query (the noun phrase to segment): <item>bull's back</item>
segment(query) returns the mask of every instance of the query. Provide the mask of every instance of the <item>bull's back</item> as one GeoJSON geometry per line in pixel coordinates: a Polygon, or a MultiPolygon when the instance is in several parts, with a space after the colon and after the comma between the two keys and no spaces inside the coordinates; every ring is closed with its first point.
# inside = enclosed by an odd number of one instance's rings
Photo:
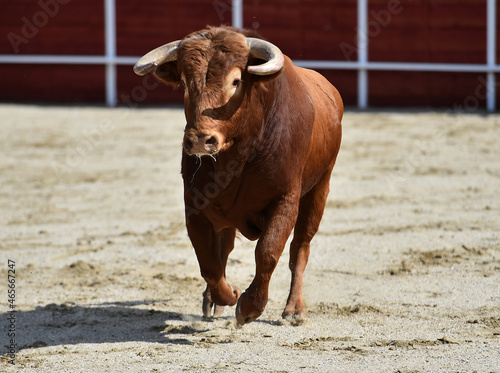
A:
{"type": "Polygon", "coordinates": [[[340,95],[337,89],[325,78],[320,74],[315,71],[298,67],[294,67],[303,82],[307,90],[307,94],[313,103],[314,109],[314,123],[309,148],[308,157],[304,171],[302,184],[304,194],[314,186],[323,176],[326,172],[330,172],[336,159],[340,147],[341,137],[341,122],[343,114],[343,103],[340,95]]]}

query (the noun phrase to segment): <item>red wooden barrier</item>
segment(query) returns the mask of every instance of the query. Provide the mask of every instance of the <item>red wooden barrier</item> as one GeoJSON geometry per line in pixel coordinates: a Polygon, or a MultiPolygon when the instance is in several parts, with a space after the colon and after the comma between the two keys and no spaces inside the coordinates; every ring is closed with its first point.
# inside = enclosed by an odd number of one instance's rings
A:
{"type": "MultiPolygon", "coordinates": [[[[368,19],[369,61],[394,62],[433,62],[486,64],[486,0],[369,0],[368,19]]],[[[357,60],[357,0],[244,0],[244,23],[247,28],[252,28],[277,45],[294,60],[357,60]]],[[[1,7],[0,22],[0,54],[104,55],[104,0],[0,0],[1,7]]],[[[177,1],[171,0],[121,0],[116,2],[117,52],[119,56],[139,56],[159,45],[182,37],[209,24],[231,24],[231,0],[202,1],[196,0],[177,1]]],[[[105,67],[101,65],[76,65],[0,64],[0,101],[35,102],[103,103],[105,94],[105,67]]],[[[369,71],[369,104],[373,106],[451,106],[458,104],[480,87],[484,74],[461,73],[405,72],[369,71]]],[[[182,91],[174,91],[134,75],[130,66],[117,66],[118,99],[121,104],[132,105],[182,102],[182,91]]],[[[355,105],[357,100],[357,72],[352,70],[322,70],[321,72],[339,88],[347,105],[355,105]]],[[[500,26],[497,24],[497,40],[500,40],[500,26]]],[[[497,94],[497,107],[500,107],[500,94],[497,94]]],[[[497,60],[500,60],[500,48],[497,48],[497,60]]],[[[480,106],[485,107],[485,100],[480,100],[480,106]]]]}

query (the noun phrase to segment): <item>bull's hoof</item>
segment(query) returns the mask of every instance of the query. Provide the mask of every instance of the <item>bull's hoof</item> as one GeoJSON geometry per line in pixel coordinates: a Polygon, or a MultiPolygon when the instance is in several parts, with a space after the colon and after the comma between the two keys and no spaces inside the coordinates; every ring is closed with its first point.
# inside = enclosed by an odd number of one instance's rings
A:
{"type": "Polygon", "coordinates": [[[293,326],[300,326],[305,324],[308,323],[308,319],[307,314],[287,314],[283,313],[282,318],[288,323],[293,326]]]}
{"type": "Polygon", "coordinates": [[[248,300],[249,297],[247,293],[243,293],[240,297],[237,304],[236,309],[236,319],[238,324],[242,326],[250,323],[257,319],[262,313],[262,309],[254,307],[248,307],[253,304],[248,300]]]}
{"type": "Polygon", "coordinates": [[[224,312],[225,306],[216,305],[216,304],[205,298],[203,300],[203,315],[205,319],[213,318],[217,318],[221,316],[222,316],[223,312],[224,312]]]}
{"type": "MultiPolygon", "coordinates": [[[[211,293],[208,288],[203,294],[203,302],[202,306],[203,316],[205,319],[216,318],[221,317],[224,311],[225,307],[224,305],[220,305],[215,303],[212,299],[211,293]]],[[[240,290],[236,287],[232,287],[234,297],[234,301],[229,302],[228,305],[231,306],[235,305],[238,300],[240,295],[240,290]]]]}
{"type": "Polygon", "coordinates": [[[240,305],[239,301],[236,307],[236,312],[235,312],[237,323],[241,326],[250,323],[256,319],[250,316],[243,316],[240,310],[240,305]]]}
{"type": "Polygon", "coordinates": [[[290,296],[288,300],[285,308],[283,312],[282,316],[284,319],[288,319],[294,317],[303,316],[304,318],[307,314],[307,311],[303,300],[302,297],[294,297],[290,296]]]}

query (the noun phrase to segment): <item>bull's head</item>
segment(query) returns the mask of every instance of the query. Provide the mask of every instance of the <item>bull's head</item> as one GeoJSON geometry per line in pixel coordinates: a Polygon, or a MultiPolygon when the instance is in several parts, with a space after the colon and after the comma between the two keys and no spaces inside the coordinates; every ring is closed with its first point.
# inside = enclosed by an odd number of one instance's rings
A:
{"type": "Polygon", "coordinates": [[[248,93],[250,76],[259,75],[272,75],[280,71],[284,63],[284,57],[281,51],[274,45],[261,39],[246,37],[241,33],[229,28],[211,28],[187,36],[186,38],[169,43],[155,49],[141,58],[134,67],[135,74],[142,75],[152,72],[160,79],[169,84],[182,84],[185,89],[184,99],[185,103],[186,126],[183,145],[185,152],[190,155],[214,155],[229,148],[238,134],[238,124],[245,121],[241,112],[243,100],[248,93]],[[264,63],[255,64],[259,60],[264,63]]]}

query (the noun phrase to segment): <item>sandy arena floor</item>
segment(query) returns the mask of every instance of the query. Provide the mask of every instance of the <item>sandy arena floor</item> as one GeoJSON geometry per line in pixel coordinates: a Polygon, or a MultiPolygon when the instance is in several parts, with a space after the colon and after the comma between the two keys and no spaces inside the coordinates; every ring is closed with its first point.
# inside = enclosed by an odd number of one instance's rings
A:
{"type": "MultiPolygon", "coordinates": [[[[455,371],[500,372],[500,115],[406,112],[346,112],[343,143],[332,178],[331,193],[319,233],[313,241],[310,261],[306,272],[304,293],[309,312],[307,320],[281,321],[289,284],[287,248],[271,281],[270,302],[259,320],[240,329],[235,325],[234,308],[228,308],[223,318],[208,322],[201,319],[201,295],[204,285],[184,226],[180,160],[184,120],[182,109],[121,109],[0,105],[0,217],[1,295],[0,371],[55,372],[451,372],[455,371]],[[8,261],[15,266],[15,322],[9,321],[8,261]],[[10,364],[8,326],[15,326],[15,365],[10,364]]],[[[241,238],[231,256],[227,274],[229,282],[245,290],[254,273],[253,243],[241,238]]]]}

